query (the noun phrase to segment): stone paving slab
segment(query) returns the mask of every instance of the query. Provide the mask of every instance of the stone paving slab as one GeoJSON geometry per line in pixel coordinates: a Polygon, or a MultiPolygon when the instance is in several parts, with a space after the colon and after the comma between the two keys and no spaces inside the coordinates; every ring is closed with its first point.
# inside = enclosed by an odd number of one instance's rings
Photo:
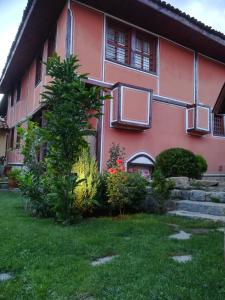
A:
{"type": "Polygon", "coordinates": [[[190,238],[191,236],[192,235],[183,231],[178,232],[180,233],[174,234],[169,236],[170,239],[185,240],[191,239],[190,238]]]}
{"type": "Polygon", "coordinates": [[[114,255],[114,256],[103,257],[96,260],[91,263],[92,266],[96,266],[104,264],[109,262],[115,258],[119,256],[118,255],[114,255]]]}
{"type": "Polygon", "coordinates": [[[182,255],[180,256],[173,256],[172,259],[177,262],[180,263],[186,263],[192,260],[192,256],[190,255],[182,255]]]}
{"type": "Polygon", "coordinates": [[[13,278],[11,274],[9,273],[0,273],[0,283],[2,281],[6,281],[12,279],[13,278]]]}

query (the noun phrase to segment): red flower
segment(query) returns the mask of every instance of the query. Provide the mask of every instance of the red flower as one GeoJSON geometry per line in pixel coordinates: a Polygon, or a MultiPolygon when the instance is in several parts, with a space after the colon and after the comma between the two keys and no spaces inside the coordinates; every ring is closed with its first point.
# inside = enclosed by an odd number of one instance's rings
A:
{"type": "Polygon", "coordinates": [[[120,166],[119,167],[120,172],[121,171],[125,171],[125,167],[122,165],[120,166]]]}
{"type": "Polygon", "coordinates": [[[118,159],[117,158],[116,163],[118,166],[122,164],[123,162],[123,160],[122,159],[118,159]]]}
{"type": "Polygon", "coordinates": [[[109,168],[108,171],[110,174],[116,174],[117,172],[115,169],[111,168],[109,168]]]}

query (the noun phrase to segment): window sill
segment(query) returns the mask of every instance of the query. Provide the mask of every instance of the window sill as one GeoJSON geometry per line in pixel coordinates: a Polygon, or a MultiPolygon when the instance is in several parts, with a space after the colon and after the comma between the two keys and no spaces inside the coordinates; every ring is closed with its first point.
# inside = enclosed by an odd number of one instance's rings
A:
{"type": "Polygon", "coordinates": [[[148,71],[140,69],[130,65],[123,63],[113,60],[112,60],[108,58],[106,58],[105,61],[118,65],[123,66],[132,70],[133,70],[147,74],[155,76],[158,76],[157,72],[152,71],[148,71]]]}

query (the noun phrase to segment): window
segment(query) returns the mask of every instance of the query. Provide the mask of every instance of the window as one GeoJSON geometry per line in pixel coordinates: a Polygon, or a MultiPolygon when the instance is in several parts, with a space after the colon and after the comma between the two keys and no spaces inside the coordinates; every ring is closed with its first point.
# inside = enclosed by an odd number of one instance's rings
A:
{"type": "Polygon", "coordinates": [[[127,164],[127,169],[128,173],[138,173],[147,179],[150,179],[153,171],[154,166],[154,162],[151,158],[144,154],[139,154],[132,158],[127,164]]]}
{"type": "Polygon", "coordinates": [[[43,46],[38,53],[36,57],[36,69],[35,82],[35,86],[36,86],[40,83],[42,75],[42,62],[43,50],[43,46]]]}
{"type": "Polygon", "coordinates": [[[11,108],[14,104],[14,88],[11,93],[11,108]]]}
{"type": "Polygon", "coordinates": [[[16,96],[17,94],[16,99],[17,103],[20,99],[21,95],[21,82],[19,81],[17,85],[17,89],[16,96]]]}
{"type": "Polygon", "coordinates": [[[115,25],[110,24],[108,28],[107,35],[107,45],[106,54],[107,58],[121,63],[128,64],[129,64],[129,34],[125,29],[121,29],[121,28],[115,25]]]}
{"type": "Polygon", "coordinates": [[[15,128],[13,128],[10,130],[9,139],[9,148],[13,149],[14,145],[14,136],[15,128]]]}
{"type": "Polygon", "coordinates": [[[20,143],[21,141],[20,136],[17,132],[16,143],[16,149],[20,149],[20,143]]]}
{"type": "Polygon", "coordinates": [[[224,115],[220,114],[215,114],[214,117],[214,123],[213,130],[213,134],[217,136],[225,136],[224,119],[224,115]]]}
{"type": "Polygon", "coordinates": [[[48,57],[54,56],[53,55],[55,51],[56,41],[56,34],[57,28],[55,25],[54,27],[50,33],[48,40],[48,57]]]}
{"type": "Polygon", "coordinates": [[[149,72],[156,72],[156,51],[157,39],[149,34],[146,34],[140,31],[122,24],[118,22],[108,19],[107,26],[106,59],[114,61],[123,64],[128,65],[135,68],[149,72]]]}

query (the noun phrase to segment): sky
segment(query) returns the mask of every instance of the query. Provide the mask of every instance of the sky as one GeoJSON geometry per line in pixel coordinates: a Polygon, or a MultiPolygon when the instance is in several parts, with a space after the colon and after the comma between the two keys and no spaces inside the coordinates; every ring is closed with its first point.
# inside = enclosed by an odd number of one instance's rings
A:
{"type": "MultiPolygon", "coordinates": [[[[0,76],[3,69],[12,43],[14,40],[19,25],[22,18],[23,12],[27,4],[27,0],[0,0],[0,76]]],[[[225,34],[225,0],[165,0],[169,3],[192,16],[196,18],[204,23],[225,34]]],[[[0,98],[1,100],[1,93],[0,98]]]]}

